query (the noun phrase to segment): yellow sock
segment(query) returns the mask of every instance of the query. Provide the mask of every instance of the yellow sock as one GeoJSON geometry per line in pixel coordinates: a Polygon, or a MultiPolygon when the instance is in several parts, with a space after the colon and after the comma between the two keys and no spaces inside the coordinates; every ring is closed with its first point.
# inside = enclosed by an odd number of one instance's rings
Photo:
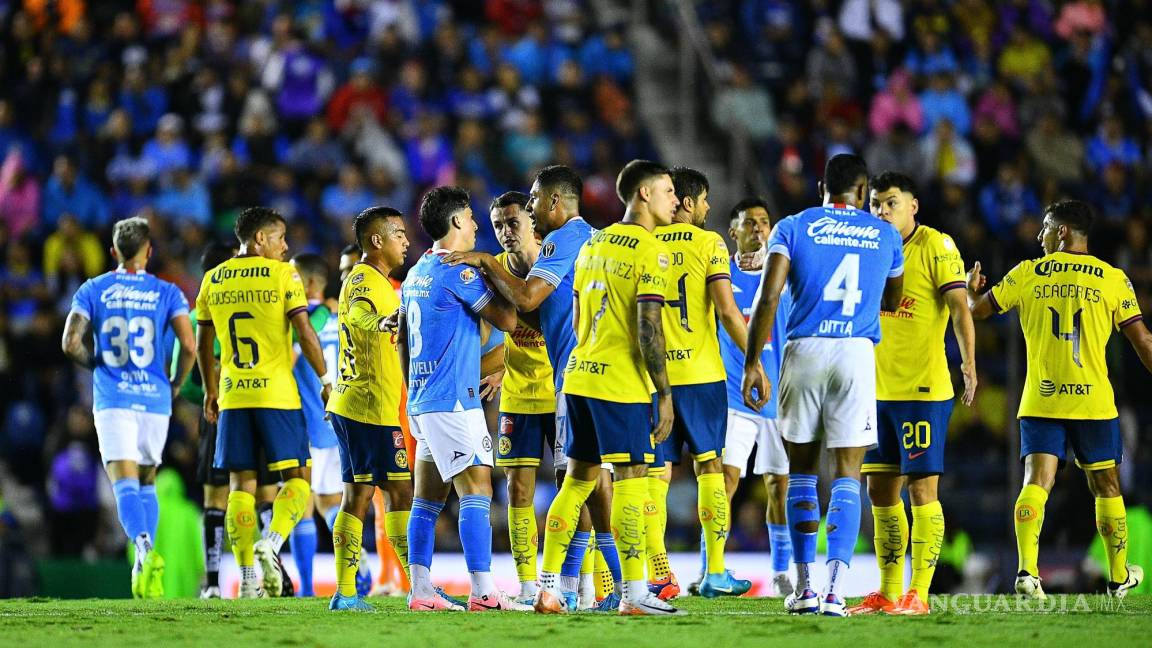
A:
{"type": "Polygon", "coordinates": [[[880,591],[888,600],[895,601],[903,594],[903,585],[905,558],[909,537],[909,525],[903,502],[890,506],[872,506],[874,521],[874,545],[880,570],[880,591]]]}
{"type": "Polygon", "coordinates": [[[1044,510],[1049,493],[1039,485],[1027,484],[1022,489],[1014,508],[1014,524],[1019,557],[1018,569],[1034,576],[1039,574],[1037,566],[1039,549],[1039,539],[1044,516],[1044,510]]]}
{"type": "Polygon", "coordinates": [[[615,581],[601,551],[597,547],[593,553],[596,591],[596,596],[597,600],[601,600],[615,591],[615,581]]]}
{"type": "Polygon", "coordinates": [[[307,510],[308,503],[311,498],[311,491],[309,482],[300,478],[293,478],[284,482],[273,502],[273,514],[270,526],[270,537],[272,533],[279,534],[278,544],[282,544],[284,540],[288,538],[296,524],[302,519],[307,510]]]}
{"type": "Polygon", "coordinates": [[[611,522],[621,563],[622,579],[626,582],[645,581],[645,525],[644,506],[649,497],[646,477],[616,480],[613,485],[613,496],[611,522]]]}
{"type": "Polygon", "coordinates": [[[667,496],[669,485],[658,477],[649,476],[646,480],[650,499],[645,504],[645,534],[649,581],[660,581],[666,579],[670,576],[670,569],[665,542],[664,523],[667,513],[667,496]]]}
{"type": "Polygon", "coordinates": [[[1127,580],[1128,575],[1127,564],[1127,555],[1128,533],[1126,521],[1126,509],[1122,496],[1095,499],[1095,513],[1098,532],[1103,540],[1108,559],[1110,576],[1109,581],[1115,583],[1122,583],[1127,580]]]}
{"type": "Polygon", "coordinates": [[[337,588],[338,593],[342,596],[356,596],[356,578],[361,555],[363,524],[361,520],[343,510],[340,510],[333,525],[333,544],[334,548],[337,588]]]}
{"type": "Polygon", "coordinates": [[[578,480],[566,475],[561,488],[549,508],[546,524],[543,557],[543,573],[559,574],[566,556],[566,551],[578,523],[582,506],[594,490],[597,482],[578,480]]]}
{"type": "Polygon", "coordinates": [[[226,512],[226,527],[231,543],[233,553],[239,567],[254,567],[254,545],[256,538],[256,512],[254,495],[243,491],[234,491],[229,494],[226,512]]]}
{"type": "Polygon", "coordinates": [[[942,547],[945,529],[945,522],[940,501],[935,501],[924,505],[911,507],[913,518],[911,532],[911,545],[912,569],[910,589],[916,590],[922,600],[926,600],[942,547]]]}
{"type": "Polygon", "coordinates": [[[706,473],[698,476],[698,514],[704,533],[708,573],[713,574],[723,573],[725,569],[724,551],[729,529],[729,510],[723,473],[706,473]]]}
{"type": "Polygon", "coordinates": [[[536,581],[538,577],[537,573],[538,533],[534,506],[520,507],[508,506],[508,523],[511,551],[514,560],[519,581],[524,582],[536,581]]]}
{"type": "Polygon", "coordinates": [[[407,528],[410,515],[410,511],[406,510],[387,512],[384,517],[384,522],[387,538],[393,549],[405,574],[408,574],[408,547],[407,528]]]}

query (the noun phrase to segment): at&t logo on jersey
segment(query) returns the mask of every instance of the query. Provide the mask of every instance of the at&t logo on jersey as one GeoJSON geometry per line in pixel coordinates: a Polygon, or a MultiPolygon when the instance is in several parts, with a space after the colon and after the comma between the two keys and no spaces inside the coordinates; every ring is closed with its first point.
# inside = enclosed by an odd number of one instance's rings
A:
{"type": "Polygon", "coordinates": [[[1064,396],[1064,395],[1087,396],[1091,395],[1092,389],[1095,385],[1082,383],[1063,383],[1058,386],[1053,381],[1046,379],[1040,380],[1039,391],[1040,395],[1044,397],[1050,397],[1057,394],[1064,396]]]}
{"type": "Polygon", "coordinates": [[[870,225],[856,225],[847,223],[828,216],[823,216],[810,223],[807,229],[807,234],[816,244],[841,246],[876,250],[880,248],[880,240],[881,230],[877,227],[870,225]]]}

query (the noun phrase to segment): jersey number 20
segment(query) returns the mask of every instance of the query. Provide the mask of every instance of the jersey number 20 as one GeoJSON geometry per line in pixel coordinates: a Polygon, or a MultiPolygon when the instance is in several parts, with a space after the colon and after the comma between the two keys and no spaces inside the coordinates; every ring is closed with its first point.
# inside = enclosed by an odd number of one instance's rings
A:
{"type": "Polygon", "coordinates": [[[858,254],[850,253],[845,255],[824,287],[823,292],[823,301],[841,302],[841,313],[845,318],[854,316],[856,307],[862,300],[862,292],[859,288],[859,277],[860,259],[858,254]]]}

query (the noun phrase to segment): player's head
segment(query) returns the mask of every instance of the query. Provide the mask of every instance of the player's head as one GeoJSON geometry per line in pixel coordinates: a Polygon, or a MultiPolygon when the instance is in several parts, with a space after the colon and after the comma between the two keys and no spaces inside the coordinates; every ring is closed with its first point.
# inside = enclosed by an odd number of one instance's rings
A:
{"type": "Polygon", "coordinates": [[[328,264],[320,255],[312,253],[301,253],[292,257],[290,261],[299,275],[304,285],[306,298],[310,300],[318,300],[323,299],[325,289],[327,285],[330,270],[328,264]]]}
{"type": "Polygon", "coordinates": [[[686,217],[690,223],[702,227],[706,221],[710,208],[708,200],[709,184],[706,176],[699,171],[686,167],[675,167],[670,171],[676,197],[679,202],[678,217],[682,219],[686,217]]]}
{"type": "Polygon", "coordinates": [[[730,213],[730,222],[729,235],[736,244],[737,252],[742,253],[753,252],[760,249],[766,241],[771,230],[771,219],[769,206],[762,197],[749,197],[741,200],[733,207],[730,213]]]}
{"type": "Polygon", "coordinates": [[[898,172],[886,171],[872,178],[870,182],[870,209],[872,214],[891,224],[903,234],[913,227],[919,206],[914,181],[908,176],[898,172]]]}
{"type": "Polygon", "coordinates": [[[868,182],[868,174],[867,165],[862,157],[852,154],[838,154],[828,160],[825,167],[824,178],[819,184],[819,189],[825,201],[830,198],[837,198],[847,201],[850,206],[861,209],[866,205],[866,190],[868,182]]]}
{"type": "Polygon", "coordinates": [[[476,234],[478,227],[473,216],[468,192],[459,186],[439,186],[429,191],[422,200],[419,210],[419,219],[424,230],[434,241],[441,242],[451,238],[451,244],[442,246],[457,251],[470,251],[475,247],[476,234]]]}
{"type": "Polygon", "coordinates": [[[288,248],[286,241],[286,221],[277,211],[266,207],[250,207],[243,210],[237,218],[234,229],[236,236],[242,247],[247,248],[247,252],[256,254],[272,260],[283,260],[288,248]]]}
{"type": "Polygon", "coordinates": [[[387,267],[394,268],[402,265],[409,246],[404,219],[400,211],[390,207],[376,206],[363,210],[354,220],[354,230],[359,246],[369,257],[379,258],[387,267]]]}
{"type": "Polygon", "coordinates": [[[1092,209],[1087,203],[1076,200],[1062,200],[1051,204],[1045,209],[1042,227],[1038,237],[1046,255],[1071,248],[1084,252],[1094,219],[1092,209]]]}
{"type": "Polygon", "coordinates": [[[494,199],[490,206],[490,216],[494,231],[504,251],[511,253],[517,253],[523,251],[525,247],[533,248],[536,244],[533,220],[526,207],[530,197],[522,192],[509,191],[494,199]]]}
{"type": "Polygon", "coordinates": [[[622,169],[618,176],[616,186],[618,198],[630,209],[643,208],[652,216],[655,226],[667,225],[671,223],[679,204],[669,171],[665,166],[646,160],[632,160],[622,169]]]}
{"type": "Polygon", "coordinates": [[[236,251],[235,246],[226,244],[219,241],[213,241],[205,246],[200,259],[200,265],[201,271],[205,274],[235,255],[236,251]]]}
{"type": "Polygon", "coordinates": [[[339,271],[341,284],[346,279],[352,268],[361,258],[363,253],[359,245],[354,243],[346,246],[341,250],[339,264],[339,271]]]}
{"type": "Polygon", "coordinates": [[[148,221],[142,217],[133,217],[116,222],[113,229],[113,242],[112,253],[120,265],[134,261],[144,264],[151,254],[150,229],[148,221]]]}
{"type": "Polygon", "coordinates": [[[583,192],[583,181],[577,173],[569,167],[561,165],[553,165],[541,169],[537,174],[530,190],[529,199],[526,208],[535,220],[535,228],[541,235],[545,235],[563,225],[569,217],[579,214],[579,202],[583,192]]]}

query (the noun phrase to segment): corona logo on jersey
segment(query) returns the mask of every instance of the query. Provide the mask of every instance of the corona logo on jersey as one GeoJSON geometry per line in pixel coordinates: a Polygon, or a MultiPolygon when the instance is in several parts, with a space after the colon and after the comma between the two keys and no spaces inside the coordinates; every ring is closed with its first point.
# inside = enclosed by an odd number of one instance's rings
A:
{"type": "Polygon", "coordinates": [[[1071,272],[1087,274],[1100,278],[1104,277],[1104,269],[1096,265],[1076,263],[1068,263],[1055,260],[1043,260],[1036,264],[1034,268],[1036,275],[1044,277],[1050,276],[1052,273],[1065,272],[1071,272]]]}
{"type": "MultiPolygon", "coordinates": [[[[221,267],[211,275],[211,282],[215,284],[223,283],[223,281],[235,278],[268,278],[272,275],[269,266],[258,266],[256,267],[245,267],[237,268],[221,267]]],[[[294,275],[298,280],[298,275],[294,275]]]]}

